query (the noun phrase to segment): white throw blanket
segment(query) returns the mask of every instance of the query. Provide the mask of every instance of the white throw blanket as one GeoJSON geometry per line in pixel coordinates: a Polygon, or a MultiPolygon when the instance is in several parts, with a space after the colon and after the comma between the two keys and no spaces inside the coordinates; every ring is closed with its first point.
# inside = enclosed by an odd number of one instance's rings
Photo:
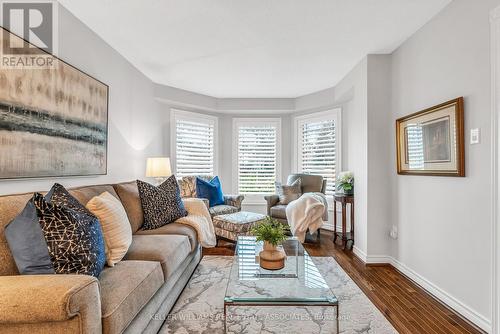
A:
{"type": "Polygon", "coordinates": [[[193,198],[186,198],[182,200],[188,213],[188,215],[175,221],[178,223],[188,225],[194,228],[197,232],[198,240],[202,246],[208,248],[215,247],[216,243],[216,237],[211,217],[206,205],[201,199],[193,198]]]}
{"type": "Polygon", "coordinates": [[[323,224],[323,217],[326,206],[325,203],[325,198],[319,194],[315,193],[306,193],[296,200],[289,203],[286,208],[286,215],[292,234],[298,238],[300,242],[304,242],[307,229],[312,234],[316,232],[323,224]]]}

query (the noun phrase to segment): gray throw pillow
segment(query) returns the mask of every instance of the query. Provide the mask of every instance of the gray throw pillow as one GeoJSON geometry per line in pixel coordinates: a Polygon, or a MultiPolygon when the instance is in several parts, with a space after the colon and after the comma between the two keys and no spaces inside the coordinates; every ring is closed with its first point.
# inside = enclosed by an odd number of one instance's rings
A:
{"type": "Polygon", "coordinates": [[[20,274],[53,274],[55,273],[43,231],[40,225],[36,207],[35,206],[33,200],[29,200],[22,212],[11,222],[5,227],[5,236],[14,259],[20,274]]]}
{"type": "Polygon", "coordinates": [[[302,195],[301,185],[301,181],[302,180],[298,179],[290,185],[282,185],[281,183],[277,182],[275,184],[276,188],[276,192],[278,195],[280,200],[279,204],[286,205],[293,201],[297,199],[302,195]]]}

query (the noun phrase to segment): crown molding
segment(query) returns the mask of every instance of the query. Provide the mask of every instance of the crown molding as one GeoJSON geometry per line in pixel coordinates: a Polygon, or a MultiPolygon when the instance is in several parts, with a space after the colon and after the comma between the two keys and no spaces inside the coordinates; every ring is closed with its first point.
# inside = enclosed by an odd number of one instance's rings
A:
{"type": "Polygon", "coordinates": [[[154,84],[154,90],[155,100],[173,107],[204,111],[220,114],[242,115],[251,113],[252,115],[259,114],[263,115],[284,114],[291,114],[295,112],[295,98],[218,98],[159,84],[154,84]]]}

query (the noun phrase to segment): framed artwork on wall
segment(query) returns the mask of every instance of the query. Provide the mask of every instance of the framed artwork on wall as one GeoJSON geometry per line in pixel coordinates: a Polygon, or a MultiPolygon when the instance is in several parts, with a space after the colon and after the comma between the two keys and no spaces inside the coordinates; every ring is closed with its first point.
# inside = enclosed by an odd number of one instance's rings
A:
{"type": "MultiPolygon", "coordinates": [[[[35,178],[69,176],[103,175],[107,173],[108,113],[108,86],[69,64],[53,56],[56,64],[50,68],[2,68],[0,72],[0,154],[0,179],[35,178]]],[[[0,27],[0,46],[8,38],[11,42],[28,43],[18,36],[0,27]]],[[[31,44],[31,48],[37,48],[31,44]]]]}
{"type": "Polygon", "coordinates": [[[450,101],[396,120],[397,166],[398,174],[407,175],[452,176],[465,177],[464,136],[464,109],[463,96],[450,101]]]}

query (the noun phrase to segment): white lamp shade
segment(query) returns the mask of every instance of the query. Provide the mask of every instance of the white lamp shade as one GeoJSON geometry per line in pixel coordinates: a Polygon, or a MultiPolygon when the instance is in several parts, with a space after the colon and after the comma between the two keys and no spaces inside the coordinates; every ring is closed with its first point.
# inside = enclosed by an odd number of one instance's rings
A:
{"type": "Polygon", "coordinates": [[[152,158],[148,158],[147,160],[146,173],[146,177],[168,177],[172,175],[170,161],[169,157],[154,157],[152,158]]]}

